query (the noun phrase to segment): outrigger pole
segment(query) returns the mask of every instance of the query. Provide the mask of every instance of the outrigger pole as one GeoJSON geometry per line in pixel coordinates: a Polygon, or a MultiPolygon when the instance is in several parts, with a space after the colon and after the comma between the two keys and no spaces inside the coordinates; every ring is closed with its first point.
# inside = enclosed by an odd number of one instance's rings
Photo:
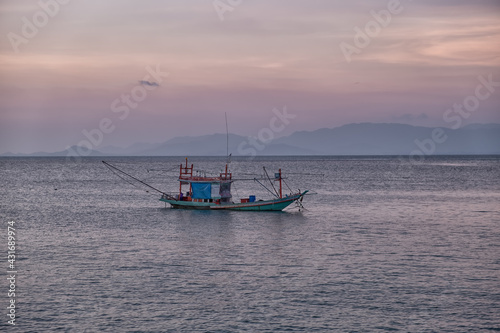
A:
{"type": "Polygon", "coordinates": [[[121,170],[107,162],[103,161],[101,162],[104,164],[113,171],[114,170],[118,171],[118,172],[127,176],[144,185],[162,194],[171,200],[177,200],[174,197],[150,185],[131,175],[121,170]]]}
{"type": "Polygon", "coordinates": [[[256,178],[253,179],[253,180],[258,183],[268,191],[274,196],[277,198],[279,198],[278,196],[269,189],[256,178]]]}
{"type": "MultiPolygon", "coordinates": [[[[276,194],[277,199],[278,198],[281,198],[280,194],[279,194],[270,178],[265,167],[263,167],[263,169],[272,187],[276,194]]],[[[280,177],[281,179],[281,174],[280,177]]],[[[281,187],[281,184],[280,185],[281,187]]]]}

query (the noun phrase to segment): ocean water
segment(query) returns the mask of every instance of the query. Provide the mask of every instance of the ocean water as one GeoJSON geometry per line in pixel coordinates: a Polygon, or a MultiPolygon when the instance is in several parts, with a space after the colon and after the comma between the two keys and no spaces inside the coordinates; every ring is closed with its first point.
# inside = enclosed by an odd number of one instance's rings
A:
{"type": "MultiPolygon", "coordinates": [[[[173,210],[165,207],[156,193],[132,185],[115,176],[96,158],[86,158],[78,163],[61,158],[0,158],[0,216],[3,244],[7,244],[7,223],[14,220],[16,231],[16,326],[8,325],[7,246],[3,246],[0,299],[1,331],[36,332],[239,332],[487,332],[500,331],[500,156],[457,157],[431,157],[415,165],[390,157],[261,157],[250,161],[244,158],[233,160],[231,168],[236,178],[250,179],[265,166],[271,174],[281,167],[291,189],[312,190],[304,200],[305,212],[292,207],[284,212],[234,212],[173,210]]],[[[164,191],[175,191],[178,186],[175,176],[182,158],[156,158],[108,158],[111,163],[164,191]]],[[[253,181],[240,180],[234,183],[233,195],[237,198],[252,194],[265,198],[267,191],[253,181]]],[[[224,158],[198,158],[190,159],[196,168],[219,171],[224,165],[224,158]]]]}

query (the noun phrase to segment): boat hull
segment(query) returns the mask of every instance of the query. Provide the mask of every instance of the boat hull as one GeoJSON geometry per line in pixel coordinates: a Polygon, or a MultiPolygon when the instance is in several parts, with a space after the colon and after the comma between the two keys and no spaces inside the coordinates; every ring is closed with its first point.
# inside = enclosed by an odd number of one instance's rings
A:
{"type": "Polygon", "coordinates": [[[173,209],[185,209],[208,210],[225,210],[248,211],[281,211],[297,200],[300,200],[307,192],[306,190],[302,193],[290,196],[271,200],[242,203],[235,203],[221,204],[206,202],[199,202],[185,201],[171,200],[162,198],[159,200],[170,204],[173,209]]]}

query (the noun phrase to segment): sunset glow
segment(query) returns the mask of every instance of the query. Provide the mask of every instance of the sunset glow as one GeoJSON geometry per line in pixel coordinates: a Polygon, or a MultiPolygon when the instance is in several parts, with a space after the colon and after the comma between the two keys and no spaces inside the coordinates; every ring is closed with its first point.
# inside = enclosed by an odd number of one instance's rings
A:
{"type": "MultiPolygon", "coordinates": [[[[211,1],[151,0],[69,1],[41,0],[53,15],[28,39],[23,34],[24,25],[44,10],[37,1],[17,0],[0,2],[0,26],[3,37],[0,41],[0,152],[60,151],[81,141],[83,130],[96,127],[103,117],[112,119],[117,128],[106,137],[103,145],[126,146],[136,142],[160,142],[176,136],[208,134],[225,131],[224,112],[230,118],[230,132],[250,136],[268,123],[273,109],[285,107],[297,117],[281,135],[356,122],[404,122],[414,125],[451,126],[443,121],[443,111],[474,92],[479,76],[491,76],[500,83],[500,2],[493,1],[399,1],[401,12],[391,17],[390,22],[371,37],[369,43],[347,61],[339,46],[343,42],[355,46],[355,26],[363,30],[368,22],[375,20],[369,12],[385,10],[391,1],[261,1],[246,1],[226,12],[221,20],[211,1]],[[169,74],[163,78],[156,89],[147,90],[147,95],[122,121],[112,109],[113,100],[131,92],[148,73],[148,66],[169,74]]],[[[500,122],[500,86],[464,124],[475,123],[500,122]]]]}

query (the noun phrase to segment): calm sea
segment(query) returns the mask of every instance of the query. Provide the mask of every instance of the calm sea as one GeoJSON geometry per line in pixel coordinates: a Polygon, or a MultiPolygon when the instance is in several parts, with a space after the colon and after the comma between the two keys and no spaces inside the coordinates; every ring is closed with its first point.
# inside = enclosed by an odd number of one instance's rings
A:
{"type": "MultiPolygon", "coordinates": [[[[2,282],[0,286],[0,329],[27,332],[354,332],[485,332],[500,331],[500,157],[479,157],[430,157],[416,166],[390,157],[299,157],[260,158],[232,160],[231,168],[236,177],[249,179],[262,173],[262,165],[271,173],[281,167],[291,189],[310,189],[313,194],[304,198],[305,212],[294,208],[281,213],[245,212],[189,211],[166,209],[156,193],[135,187],[115,176],[96,158],[87,158],[78,164],[61,158],[0,158],[0,214],[2,245],[7,243],[7,223],[14,220],[16,232],[16,328],[7,325],[8,315],[7,246],[3,246],[2,282]]],[[[175,191],[178,166],[185,158],[108,158],[111,163],[164,191],[175,191]]],[[[271,195],[255,181],[235,181],[233,193],[236,199],[253,194],[261,198],[271,195]]],[[[219,171],[224,167],[224,158],[191,158],[197,169],[219,171]]]]}

